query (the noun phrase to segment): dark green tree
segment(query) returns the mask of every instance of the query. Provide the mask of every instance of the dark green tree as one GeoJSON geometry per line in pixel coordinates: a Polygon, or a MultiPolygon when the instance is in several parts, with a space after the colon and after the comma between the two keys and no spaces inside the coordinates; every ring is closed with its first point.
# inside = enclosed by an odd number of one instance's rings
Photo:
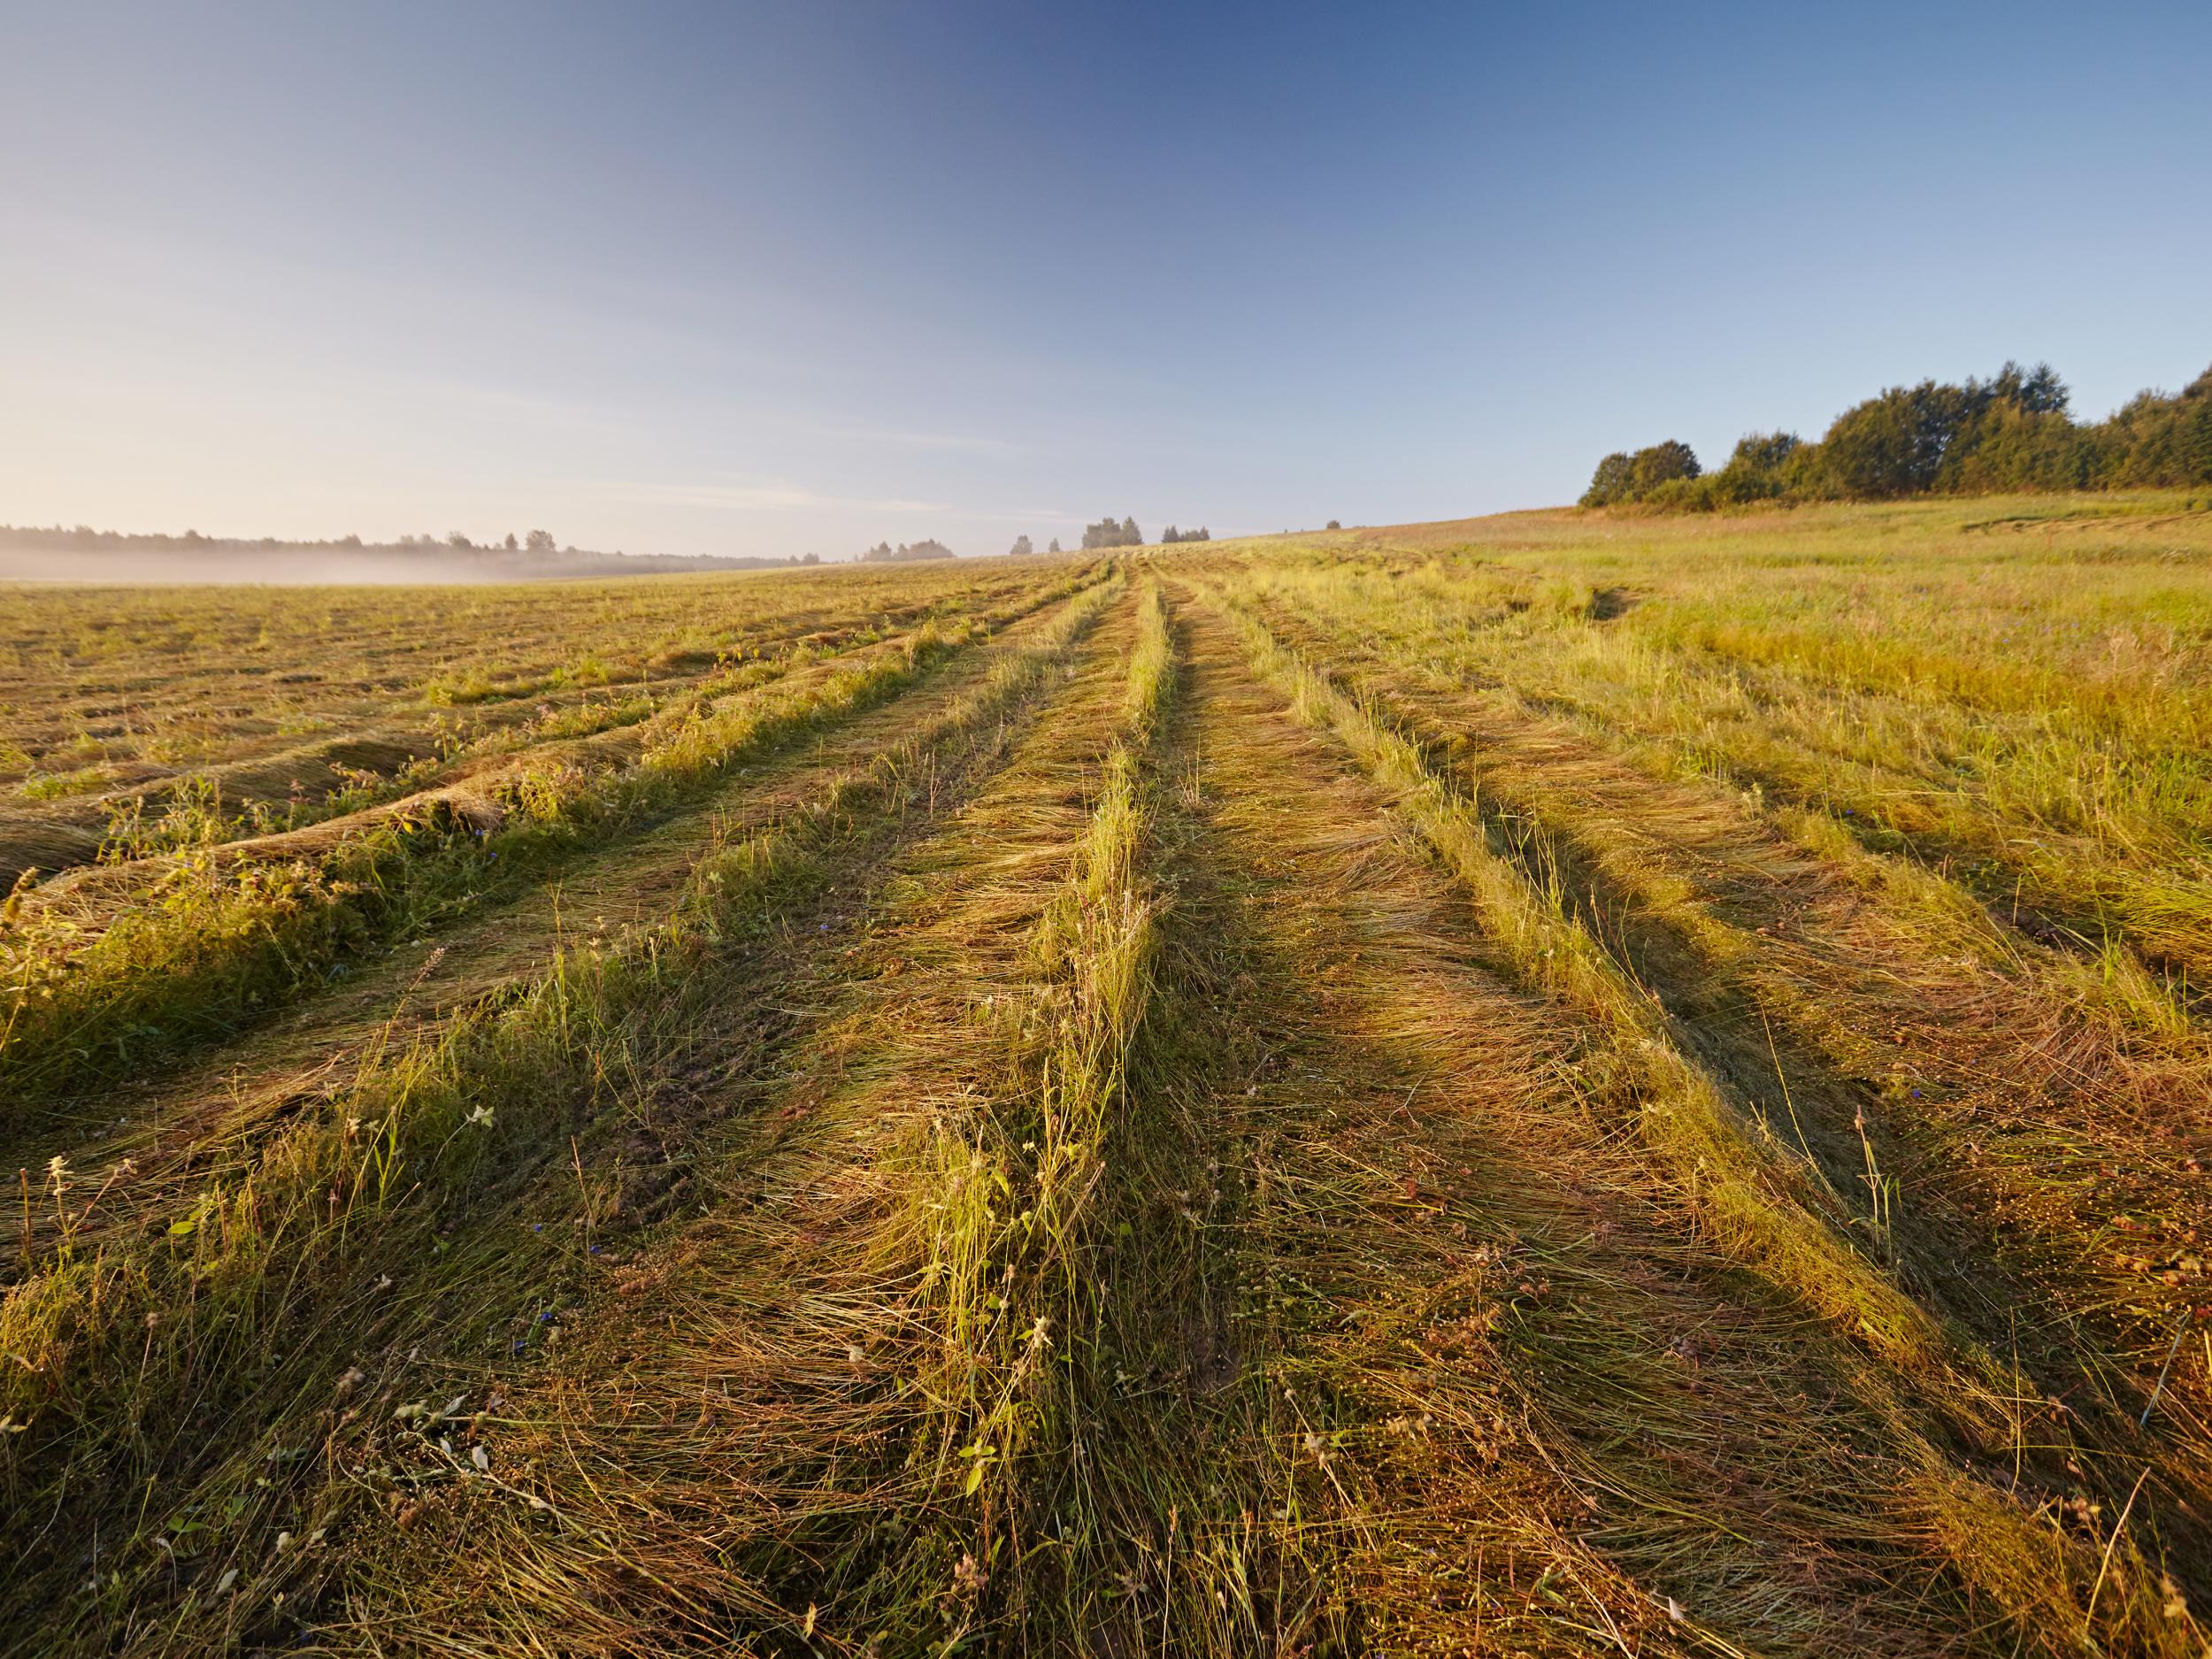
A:
{"type": "Polygon", "coordinates": [[[1590,486],[1579,500],[1583,507],[1608,506],[1628,499],[1632,472],[1631,457],[1624,452],[1615,452],[1607,456],[1598,464],[1590,486]]]}
{"type": "Polygon", "coordinates": [[[1693,480],[1699,476],[1701,469],[1694,452],[1687,444],[1673,439],[1640,450],[1630,458],[1630,492],[1632,498],[1640,498],[1663,485],[1678,479],[1693,480]]]}

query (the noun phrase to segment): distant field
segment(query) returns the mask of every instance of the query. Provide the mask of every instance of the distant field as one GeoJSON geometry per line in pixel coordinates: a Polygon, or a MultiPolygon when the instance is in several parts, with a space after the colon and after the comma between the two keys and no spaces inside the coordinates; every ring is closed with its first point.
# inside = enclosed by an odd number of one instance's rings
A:
{"type": "Polygon", "coordinates": [[[20,1176],[0,1243],[0,1653],[2203,1655],[2212,1625],[2212,511],[2149,495],[1963,500],[1674,518],[1555,512],[1055,558],[469,590],[0,588],[0,872],[19,880],[0,933],[0,1130],[20,1176]]]}

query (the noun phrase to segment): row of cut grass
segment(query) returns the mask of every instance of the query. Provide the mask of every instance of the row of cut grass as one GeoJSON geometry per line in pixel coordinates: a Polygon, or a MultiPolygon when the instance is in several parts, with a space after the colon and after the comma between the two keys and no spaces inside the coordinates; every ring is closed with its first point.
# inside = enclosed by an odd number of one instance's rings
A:
{"type": "MultiPolygon", "coordinates": [[[[706,860],[678,914],[606,949],[565,955],[549,973],[362,1073],[341,1097],[272,1137],[250,1172],[212,1185],[167,1225],[81,1250],[71,1226],[0,1302],[0,1345],[16,1356],[0,1406],[13,1431],[0,1449],[19,1514],[70,1501],[98,1511],[101,1494],[159,1489],[165,1501],[113,1521],[104,1548],[116,1565],[95,1611],[132,1607],[181,1553],[196,1558],[193,1589],[173,1612],[185,1624],[235,1611],[214,1588],[226,1563],[260,1571],[287,1517],[302,1495],[290,1481],[264,1487],[257,1451],[315,1398],[373,1333],[404,1318],[416,1286],[534,1187],[561,1187],[560,1161],[621,1102],[642,1099],[690,1067],[730,994],[730,975],[827,890],[855,834],[928,798],[937,774],[928,757],[951,744],[984,742],[1052,677],[1117,589],[1095,585],[895,755],[835,787],[813,810],[706,860]],[[225,1517],[214,1538],[195,1536],[209,1512],[225,1517]]],[[[75,1537],[56,1540],[19,1587],[27,1599],[82,1573],[75,1537]]],[[[503,1280],[533,1252],[509,1248],[472,1259],[503,1280]]],[[[65,1168],[54,1199],[81,1217],[87,1195],[65,1168]]],[[[560,1230],[559,1248],[576,1248],[573,1227],[560,1230]]]]}
{"type": "Polygon", "coordinates": [[[1121,706],[1070,876],[1037,922],[1029,945],[1037,984],[1015,1084],[998,1111],[942,1128],[931,1154],[938,1181],[922,1201],[938,1220],[925,1280],[941,1332],[941,1379],[920,1385],[951,1410],[934,1432],[941,1469],[958,1472],[962,1491],[950,1524],[983,1540],[990,1586],[973,1616],[1009,1632],[1049,1628],[1071,1583],[1057,1556],[1092,1525],[1080,1499],[1094,1459],[1089,1390],[1107,1302],[1121,1289],[1102,1274],[1101,1191],[1126,1155],[1129,1064],[1151,995],[1157,897],[1139,870],[1151,811],[1148,764],[1175,681],[1168,618],[1156,581],[1142,586],[1121,706]]]}
{"type": "MultiPolygon", "coordinates": [[[[1905,1384],[1893,1427],[1925,1448],[1926,1500],[1960,1547],[1960,1572],[2001,1601],[2024,1630],[2058,1614],[2085,1619],[2098,1571],[2063,1535],[1965,1473],[1940,1445],[1953,1434],[1987,1455],[2004,1444],[2006,1371],[1962,1333],[1935,1320],[1841,1234],[1845,1213],[1816,1171],[1742,1117],[1722,1087],[1684,1053],[1662,1009],[1616,964],[1559,892],[1539,889],[1497,841],[1500,829],[1434,772],[1418,747],[1279,641],[1252,612],[1217,588],[1212,595],[1245,640],[1257,672],[1280,687],[1307,723],[1331,730],[1360,757],[1470,893],[1485,931],[1532,986],[1576,1007],[1607,1033],[1618,1082],[1634,1099],[1633,1127],[1712,1225],[1716,1244],[1762,1268],[1821,1312],[1837,1332],[1898,1369],[1905,1384]],[[1916,1402],[1945,1425],[1932,1441],[1914,1421],[1916,1402]]],[[[2122,1651],[2148,1640],[2147,1651],[2183,1650],[2186,1632],[2165,1617],[2157,1573],[2131,1547],[2125,1591],[2097,1591],[2108,1636],[2122,1651]]]]}
{"type": "Polygon", "coordinates": [[[365,1538],[355,1553],[360,1583],[335,1645],[368,1650],[393,1617],[446,1643],[497,1645],[517,1630],[555,1628],[610,1650],[674,1638],[730,1649],[912,1652],[1000,1640],[1018,1600],[1022,1543],[1005,1525],[1026,1440],[978,1440],[979,1422],[1025,1431],[1042,1420],[1036,1392],[1063,1347],[1057,1332],[1032,1342],[1039,1256],[992,1256],[1030,1240],[1029,1152],[1006,1137],[1037,1104],[1038,1058],[1053,1048],[1052,1003],[1034,949],[1044,915],[1063,888],[1121,702],[1120,612],[1052,698],[1050,718],[1017,720],[1009,762],[955,822],[907,855],[850,951],[854,965],[808,1020],[812,1033],[762,1079],[731,1080],[763,1101],[752,1131],[698,1168],[703,1202],[681,1225],[653,1241],[611,1295],[483,1436],[491,1463],[547,1508],[527,1508],[424,1451],[403,1476],[428,1511],[406,1534],[365,1538]]]}
{"type": "Polygon", "coordinates": [[[1183,886],[1160,1021],[1182,1026],[1158,1086],[1187,1094],[1188,1149],[1148,1171],[1159,1199],[1125,1265],[1147,1300],[1175,1284],[1179,1233],[1202,1263],[1188,1306],[1166,1310],[1150,1336],[1172,1366],[1197,1312],[1231,1286],[1230,1367],[1204,1361],[1205,1386],[1180,1409],[1124,1409],[1124,1477],[1152,1495],[1153,1587],[1175,1509],[1183,1516],[1175,1628],[1211,1632],[1204,1601],[1257,1580],[1315,1589],[1316,1640],[1378,1651],[1695,1652],[2009,1653],[2011,1632],[1966,1635],[1968,1596],[1924,1540],[1924,1509],[1851,1373],[1806,1333],[1803,1310],[1779,1302],[1712,1250],[1700,1217],[1582,1096],[1580,1020],[1493,977],[1496,956],[1467,931],[1464,898],[1354,760],[1244,672],[1233,635],[1202,610],[1194,626],[1195,700],[1183,886]]]}
{"type": "Polygon", "coordinates": [[[309,739],[393,729],[461,738],[499,731],[543,703],[559,706],[623,686],[647,692],[790,647],[833,648],[863,632],[888,633],[1006,603],[1050,575],[1034,564],[966,562],[933,568],[849,567],[796,572],[468,588],[0,587],[0,774],[66,780],[90,771],[119,774],[117,783],[154,786],[173,769],[248,767],[309,739]]]}
{"type": "Polygon", "coordinates": [[[62,916],[42,929],[18,914],[0,934],[0,968],[12,995],[0,1038],[0,1083],[19,1112],[40,1097],[87,1091],[142,1068],[150,1060],[227,1033],[253,1012],[310,988],[350,956],[435,923],[495,881],[526,880],[651,815],[679,804],[710,781],[901,693],[992,628],[1065,596],[1075,584],[1063,584],[1010,611],[948,632],[933,625],[872,657],[757,695],[675,726],[625,772],[604,777],[559,764],[519,766],[499,780],[489,813],[469,803],[396,816],[360,834],[337,836],[319,857],[225,865],[207,849],[176,864],[143,903],[127,911],[88,943],[62,916]]]}
{"type": "Polygon", "coordinates": [[[1738,803],[1663,786],[1641,790],[1561,741],[1556,728],[1517,728],[1502,713],[1462,729],[1451,718],[1467,706],[1407,695],[1391,652],[1367,653],[1330,632],[1354,662],[1347,679],[1390,723],[1431,746],[1448,743],[1494,818],[1517,826],[1516,860],[1557,882],[1628,972],[1652,987],[1745,1099],[1770,1093],[1789,1053],[1783,1102],[1761,1113],[1771,1134],[1820,1162],[1833,1190],[1863,1189],[1853,1209],[1858,1227],[1998,1348],[2027,1337],[2047,1393],[2097,1381],[2072,1410],[2099,1416],[2115,1468],[2155,1462],[2175,1494],[2205,1491],[2207,1439],[2185,1400],[2204,1383],[2197,1360],[2166,1365],[2177,1322],[2188,1325],[2201,1272],[2190,1270],[2194,1239],[2212,1224],[2187,1166],[2188,1125],[2200,1118],[2205,1039],[2140,979],[2091,981],[2078,959],[2024,942],[1924,871],[1867,854],[1834,827],[1798,818],[1748,841],[1707,826],[1737,822],[1738,803]],[[2162,1448],[2143,1445],[2132,1428],[2162,1374],[2162,1448]],[[1964,1236],[1983,1268],[1961,1294],[1952,1258],[1964,1236]],[[1809,879],[1807,850],[1841,879],[1809,879]],[[1665,852],[1706,846],[1687,869],[1665,852]]]}

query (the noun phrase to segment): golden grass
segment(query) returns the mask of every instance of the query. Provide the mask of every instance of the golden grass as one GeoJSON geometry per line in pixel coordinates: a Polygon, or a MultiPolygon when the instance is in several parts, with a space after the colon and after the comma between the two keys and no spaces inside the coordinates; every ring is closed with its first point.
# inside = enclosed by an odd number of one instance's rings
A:
{"type": "Polygon", "coordinates": [[[258,596],[232,620],[195,601],[16,597],[19,672],[68,669],[67,720],[23,723],[11,824],[65,828],[120,787],[109,864],[25,893],[13,938],[75,918],[52,981],[81,1056],[19,995],[10,1109],[20,1164],[0,1333],[0,1481],[16,1552],[0,1615],[52,1652],[1046,1654],[2202,1655],[2212,1558],[2212,1333],[2205,1289],[2212,1060],[2200,1000],[2212,515],[2148,495],[1638,519],[1570,512],[1203,545],[1116,562],[572,592],[530,622],[494,594],[419,653],[379,640],[403,596],[258,596]],[[330,681],[273,721],[223,712],[262,629],[292,653],[328,616],[330,681]],[[374,729],[391,745],[280,825],[254,768],[374,729]],[[170,969],[249,961],[288,903],[341,927],[265,984],[170,969]],[[159,743],[102,749],[91,710],[136,674],[160,693],[159,743]],[[126,949],[173,869],[198,870],[164,952],[126,949]],[[454,818],[419,864],[376,841],[432,809],[454,818]],[[186,1041],[134,1032],[141,994],[186,1041]]]}

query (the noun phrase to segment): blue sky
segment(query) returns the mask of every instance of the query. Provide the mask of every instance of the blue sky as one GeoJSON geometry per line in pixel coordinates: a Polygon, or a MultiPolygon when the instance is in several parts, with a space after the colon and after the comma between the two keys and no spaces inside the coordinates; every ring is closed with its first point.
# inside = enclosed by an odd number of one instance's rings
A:
{"type": "Polygon", "coordinates": [[[1449,517],[1571,499],[1601,451],[1680,435],[1713,460],[1751,427],[1807,431],[1881,384],[2048,357],[2093,415],[2147,385],[2178,386],[2212,361],[2212,6],[2192,4],[1748,6],[668,4],[36,5],[15,0],[0,26],[0,520],[290,535],[553,530],[565,541],[638,551],[845,555],[878,540],[938,535],[965,553],[1073,533],[1102,511],[1231,531],[1449,517]]]}

